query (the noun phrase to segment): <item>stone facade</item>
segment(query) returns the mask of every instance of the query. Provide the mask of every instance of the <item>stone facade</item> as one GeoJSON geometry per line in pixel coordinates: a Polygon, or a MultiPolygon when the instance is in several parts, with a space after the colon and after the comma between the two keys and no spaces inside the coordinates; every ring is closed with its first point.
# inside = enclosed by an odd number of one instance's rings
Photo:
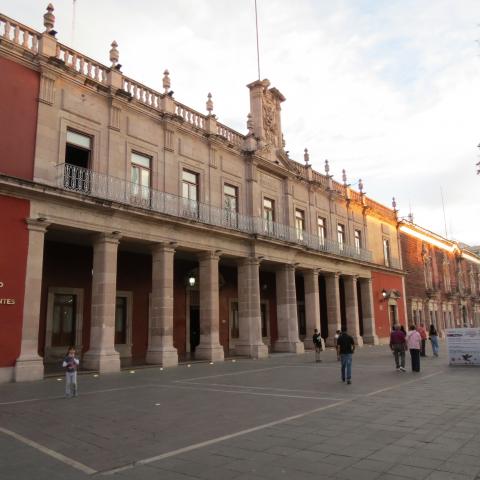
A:
{"type": "Polygon", "coordinates": [[[335,331],[346,324],[358,343],[376,343],[389,335],[388,316],[375,323],[384,278],[399,283],[397,299],[392,297],[393,318],[402,322],[403,280],[396,212],[330,177],[327,162],[324,175],[312,169],[306,150],[304,165],[291,159],[284,148],[280,105],[286,98],[266,80],[250,83],[250,106],[246,135],[221,124],[213,113],[213,98],[209,94],[205,116],[172,98],[170,72],[164,71],[163,92],[155,91],[121,74],[117,45],[112,43],[110,67],[100,64],[58,42],[52,29],[51,10],[45,19],[46,31],[40,34],[0,14],[0,25],[3,29],[0,58],[8,65],[39,76],[34,124],[36,134],[30,168],[34,176],[12,174],[8,167],[12,158],[0,160],[0,195],[29,201],[29,217],[21,219],[28,225],[29,246],[23,253],[26,269],[21,346],[18,358],[0,358],[0,367],[9,368],[17,381],[42,377],[44,361],[56,361],[55,353],[73,343],[81,350],[83,366],[102,372],[118,371],[121,362],[138,361],[173,367],[181,356],[216,361],[234,353],[262,358],[270,351],[303,352],[305,346],[310,347],[313,328],[320,328],[328,344],[332,344],[335,331]]]}
{"type": "Polygon", "coordinates": [[[434,324],[441,333],[446,328],[480,326],[480,256],[465,248],[461,248],[458,244],[426,230],[410,222],[402,221],[400,225],[403,263],[406,273],[406,288],[407,312],[409,323],[417,323],[434,324]]]}

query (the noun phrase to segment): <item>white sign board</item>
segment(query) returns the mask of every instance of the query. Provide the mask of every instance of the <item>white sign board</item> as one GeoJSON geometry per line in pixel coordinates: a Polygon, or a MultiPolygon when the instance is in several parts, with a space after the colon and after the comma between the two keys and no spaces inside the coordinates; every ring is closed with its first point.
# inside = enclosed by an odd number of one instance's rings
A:
{"type": "Polygon", "coordinates": [[[459,328],[455,329],[446,329],[447,348],[450,365],[480,365],[480,328],[459,328]]]}

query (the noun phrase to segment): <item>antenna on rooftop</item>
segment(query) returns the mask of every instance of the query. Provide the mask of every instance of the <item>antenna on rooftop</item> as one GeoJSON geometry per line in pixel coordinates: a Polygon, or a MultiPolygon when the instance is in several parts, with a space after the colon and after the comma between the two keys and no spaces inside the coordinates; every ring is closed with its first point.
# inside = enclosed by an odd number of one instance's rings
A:
{"type": "Polygon", "coordinates": [[[73,49],[74,46],[75,36],[75,32],[76,14],[76,0],[73,0],[72,11],[72,38],[71,43],[73,49]]]}
{"type": "Polygon", "coordinates": [[[255,12],[256,32],[256,36],[257,56],[257,63],[258,75],[258,79],[259,81],[261,77],[260,72],[260,62],[259,43],[258,23],[257,3],[257,0],[254,0],[255,8],[255,12]]]}
{"type": "Polygon", "coordinates": [[[445,238],[447,238],[448,240],[447,226],[445,209],[445,205],[443,191],[442,187],[440,185],[440,191],[441,195],[443,212],[444,222],[445,234],[445,238]]]}

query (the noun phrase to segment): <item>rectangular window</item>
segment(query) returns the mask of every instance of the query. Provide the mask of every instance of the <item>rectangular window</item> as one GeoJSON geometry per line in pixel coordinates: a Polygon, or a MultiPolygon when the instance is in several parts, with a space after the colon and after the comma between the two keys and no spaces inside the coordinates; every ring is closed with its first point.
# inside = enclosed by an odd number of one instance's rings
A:
{"type": "Polygon", "coordinates": [[[115,344],[126,344],[127,334],[127,297],[116,297],[115,323],[115,344]]]}
{"type": "Polygon", "coordinates": [[[357,254],[361,254],[360,253],[362,246],[362,242],[361,231],[359,230],[355,230],[354,234],[355,238],[354,237],[355,243],[355,249],[357,254]]]}
{"type": "Polygon", "coordinates": [[[264,230],[266,234],[272,235],[274,232],[275,210],[275,204],[274,200],[267,198],[263,198],[263,210],[264,230]]]}
{"type": "Polygon", "coordinates": [[[132,197],[131,199],[133,203],[140,204],[150,203],[151,171],[151,158],[147,156],[132,152],[131,155],[131,191],[132,197]]]}
{"type": "Polygon", "coordinates": [[[75,344],[76,316],[76,295],[68,294],[54,294],[53,314],[52,335],[52,346],[62,346],[66,347],[75,344]]]}
{"type": "Polygon", "coordinates": [[[343,224],[337,224],[337,241],[339,246],[339,250],[343,252],[345,240],[345,228],[343,224]]]}
{"type": "Polygon", "coordinates": [[[227,226],[231,226],[236,228],[238,223],[238,191],[237,187],[226,184],[224,184],[224,219],[227,226]]]}
{"type": "Polygon", "coordinates": [[[321,217],[317,217],[317,223],[319,242],[321,246],[325,246],[326,233],[327,235],[326,228],[326,219],[321,217]]]}
{"type": "Polygon", "coordinates": [[[91,186],[91,180],[89,171],[92,145],[92,140],[90,136],[78,133],[71,130],[67,130],[65,156],[65,164],[64,187],[70,190],[79,191],[89,193],[91,186]]]}
{"type": "Polygon", "coordinates": [[[182,185],[183,207],[183,216],[190,218],[198,218],[199,210],[198,200],[199,198],[199,187],[198,174],[191,172],[187,170],[183,170],[182,175],[182,185]]]}
{"type": "Polygon", "coordinates": [[[303,240],[304,236],[305,224],[305,220],[304,211],[296,208],[295,213],[295,226],[297,238],[299,240],[303,240]]]}
{"type": "Polygon", "coordinates": [[[384,262],[385,266],[389,267],[391,263],[390,260],[390,247],[389,240],[387,239],[383,239],[383,244],[384,262]]]}

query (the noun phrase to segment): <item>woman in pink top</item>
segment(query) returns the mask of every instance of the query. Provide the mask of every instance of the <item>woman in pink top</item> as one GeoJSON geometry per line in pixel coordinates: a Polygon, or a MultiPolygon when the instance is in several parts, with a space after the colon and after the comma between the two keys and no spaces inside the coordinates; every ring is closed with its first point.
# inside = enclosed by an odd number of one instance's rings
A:
{"type": "Polygon", "coordinates": [[[413,372],[420,372],[420,359],[421,341],[421,337],[420,333],[416,330],[415,325],[410,325],[409,330],[406,337],[407,346],[410,352],[411,358],[411,366],[413,372]]]}

